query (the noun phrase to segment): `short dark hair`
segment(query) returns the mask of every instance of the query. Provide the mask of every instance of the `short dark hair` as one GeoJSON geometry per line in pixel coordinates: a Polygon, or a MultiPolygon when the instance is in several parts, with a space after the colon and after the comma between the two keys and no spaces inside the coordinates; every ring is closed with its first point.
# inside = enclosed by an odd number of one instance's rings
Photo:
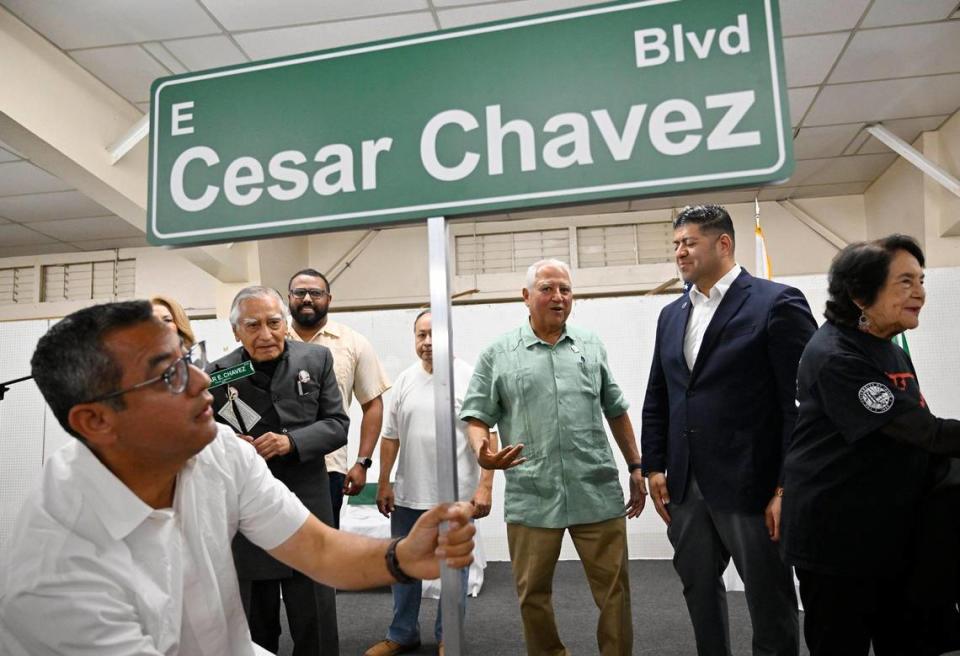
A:
{"type": "Polygon", "coordinates": [[[431,308],[426,308],[419,312],[416,316],[414,322],[414,329],[416,332],[416,325],[420,318],[427,314],[431,314],[431,308]]]}
{"type": "MultiPolygon", "coordinates": [[[[52,327],[39,341],[31,359],[31,373],[44,398],[62,427],[73,436],[83,440],[69,425],[68,417],[71,408],[88,400],[115,391],[120,386],[123,370],[105,346],[104,339],[111,331],[154,320],[151,303],[145,300],[137,300],[103,304],[84,308],[67,316],[52,327]]],[[[125,407],[122,396],[102,401],[118,410],[125,407]]]]}
{"type": "Polygon", "coordinates": [[[887,278],[891,261],[898,251],[904,251],[914,256],[922,267],[926,265],[922,249],[914,238],[901,234],[893,234],[874,241],[852,243],[841,250],[833,259],[828,274],[828,297],[824,314],[827,320],[833,323],[849,327],[857,326],[861,310],[855,301],[859,301],[868,307],[874,303],[887,278]]]}
{"type": "Polygon", "coordinates": [[[703,204],[705,205],[687,206],[680,211],[673,224],[673,229],[676,230],[687,224],[696,224],[702,232],[716,234],[728,234],[731,240],[735,244],[735,233],[732,218],[723,206],[712,204],[703,204]]]}
{"type": "Polygon", "coordinates": [[[301,275],[305,275],[313,277],[320,277],[324,282],[329,294],[332,290],[329,282],[324,274],[312,268],[305,268],[294,273],[290,278],[288,282],[288,291],[291,291],[292,280],[301,275]]]}

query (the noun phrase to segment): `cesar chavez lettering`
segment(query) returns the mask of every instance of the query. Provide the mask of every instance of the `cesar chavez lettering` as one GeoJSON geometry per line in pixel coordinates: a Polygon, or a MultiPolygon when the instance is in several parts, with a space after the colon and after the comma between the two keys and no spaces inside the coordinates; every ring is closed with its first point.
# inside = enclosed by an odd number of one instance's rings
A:
{"type": "MultiPolygon", "coordinates": [[[[579,113],[560,113],[549,118],[540,129],[543,134],[553,134],[538,152],[536,130],[531,122],[517,118],[503,122],[500,104],[486,107],[481,141],[485,146],[485,156],[467,149],[457,164],[442,164],[437,154],[437,139],[444,128],[471,132],[481,127],[476,117],[464,110],[445,110],[430,119],[420,136],[420,160],[427,174],[439,181],[461,180],[474,173],[484,158],[488,175],[504,175],[504,149],[507,136],[517,136],[520,167],[515,173],[537,171],[538,161],[553,169],[594,164],[591,127],[599,131],[603,145],[615,161],[629,160],[634,154],[635,144],[647,113],[646,103],[630,106],[625,124],[618,128],[606,109],[592,110],[588,117],[579,113]]],[[[360,190],[376,189],[378,156],[389,151],[395,139],[385,137],[361,142],[358,158],[349,144],[330,144],[320,147],[310,159],[298,150],[287,150],[274,154],[265,165],[250,155],[237,158],[225,165],[222,188],[227,201],[234,206],[245,206],[257,202],[265,190],[275,201],[297,200],[310,190],[321,196],[353,192],[360,190]],[[311,174],[306,170],[308,161],[319,164],[311,174]]],[[[667,99],[651,110],[646,126],[650,142],[659,153],[670,156],[686,155],[702,145],[709,151],[760,145],[761,137],[757,130],[737,132],[740,122],[755,102],[755,92],[747,90],[706,96],[699,105],[685,99],[667,99]],[[718,111],[704,142],[704,114],[700,107],[718,111]]],[[[214,167],[223,163],[215,150],[206,146],[194,146],[184,151],[174,162],[170,177],[171,195],[179,208],[192,212],[203,211],[216,200],[221,188],[209,184],[200,196],[191,198],[183,189],[188,165],[214,167]]]]}
{"type": "MultiPolygon", "coordinates": [[[[588,116],[573,112],[556,114],[548,119],[541,128],[541,132],[558,135],[547,139],[540,153],[540,160],[549,168],[562,169],[575,165],[586,166],[594,163],[591,135],[592,127],[598,131],[604,146],[615,161],[630,160],[647,111],[646,103],[630,106],[625,124],[618,128],[606,109],[592,110],[588,116]]],[[[647,130],[651,144],[660,154],[674,156],[689,154],[702,143],[703,116],[698,105],[686,99],[668,99],[656,105],[650,113],[647,130]]],[[[519,172],[537,171],[537,139],[534,126],[521,118],[503,122],[499,104],[485,107],[484,140],[486,148],[487,173],[492,176],[504,174],[503,153],[505,139],[510,135],[517,136],[519,147],[519,172]]],[[[420,142],[421,160],[426,171],[437,180],[446,181],[461,180],[474,173],[483,158],[476,151],[467,151],[456,165],[448,166],[441,163],[436,154],[436,140],[441,129],[451,125],[468,133],[481,127],[475,116],[463,110],[447,110],[432,118],[423,131],[420,142]]],[[[754,102],[756,94],[751,90],[706,96],[702,104],[708,109],[725,109],[713,126],[706,140],[707,150],[720,150],[761,144],[759,131],[733,132],[754,102]]]]}
{"type": "Polygon", "coordinates": [[[647,194],[709,186],[752,185],[786,178],[792,166],[775,1],[763,0],[717,3],[706,0],[647,0],[601,6],[351,48],[174,77],[154,84],[150,239],[155,243],[188,243],[322,228],[351,227],[448,214],[647,194]]]}

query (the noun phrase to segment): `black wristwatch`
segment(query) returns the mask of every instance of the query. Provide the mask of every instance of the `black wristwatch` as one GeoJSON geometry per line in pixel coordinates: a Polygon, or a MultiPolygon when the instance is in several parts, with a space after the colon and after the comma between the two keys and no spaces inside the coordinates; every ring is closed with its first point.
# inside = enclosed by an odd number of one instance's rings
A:
{"type": "Polygon", "coordinates": [[[636,463],[628,463],[628,472],[632,474],[635,470],[642,469],[642,464],[638,462],[636,463]]]}
{"type": "Polygon", "coordinates": [[[356,463],[363,467],[365,469],[369,469],[373,463],[372,458],[368,457],[357,457],[356,463]]]}

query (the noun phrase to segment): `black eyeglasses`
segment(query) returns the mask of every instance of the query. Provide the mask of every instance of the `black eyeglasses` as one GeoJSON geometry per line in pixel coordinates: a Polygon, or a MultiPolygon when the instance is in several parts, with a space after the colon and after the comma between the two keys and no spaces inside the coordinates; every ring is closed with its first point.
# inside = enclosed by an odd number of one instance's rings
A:
{"type": "Polygon", "coordinates": [[[330,294],[326,290],[315,288],[311,289],[303,288],[290,289],[290,294],[299,299],[303,299],[308,295],[315,299],[321,300],[330,294]]]}
{"type": "Polygon", "coordinates": [[[207,365],[205,341],[200,341],[188,350],[183,356],[179,358],[158,376],[142,382],[125,389],[113,392],[85,401],[85,403],[98,402],[117,397],[127,393],[153,384],[162,380],[172,394],[180,394],[185,390],[189,382],[189,369],[191,365],[203,370],[207,365]]]}

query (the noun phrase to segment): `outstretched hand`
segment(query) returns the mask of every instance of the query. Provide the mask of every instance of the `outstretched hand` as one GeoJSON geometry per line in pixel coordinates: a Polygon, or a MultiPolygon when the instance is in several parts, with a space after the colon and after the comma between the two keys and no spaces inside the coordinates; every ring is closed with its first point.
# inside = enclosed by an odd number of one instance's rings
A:
{"type": "Polygon", "coordinates": [[[408,535],[397,544],[397,559],[401,568],[407,575],[420,579],[434,579],[440,576],[440,562],[443,561],[448,567],[459,568],[467,567],[473,562],[474,536],[475,528],[470,521],[474,508],[470,503],[459,502],[452,504],[442,504],[435,506],[420,516],[408,535]],[[440,530],[441,522],[447,522],[446,532],[441,535],[440,530]]]}
{"type": "Polygon", "coordinates": [[[520,455],[524,446],[522,443],[506,447],[496,452],[491,451],[490,446],[490,440],[487,436],[483,440],[477,454],[478,462],[482,468],[490,470],[500,469],[506,470],[526,462],[526,458],[520,455]]]}

